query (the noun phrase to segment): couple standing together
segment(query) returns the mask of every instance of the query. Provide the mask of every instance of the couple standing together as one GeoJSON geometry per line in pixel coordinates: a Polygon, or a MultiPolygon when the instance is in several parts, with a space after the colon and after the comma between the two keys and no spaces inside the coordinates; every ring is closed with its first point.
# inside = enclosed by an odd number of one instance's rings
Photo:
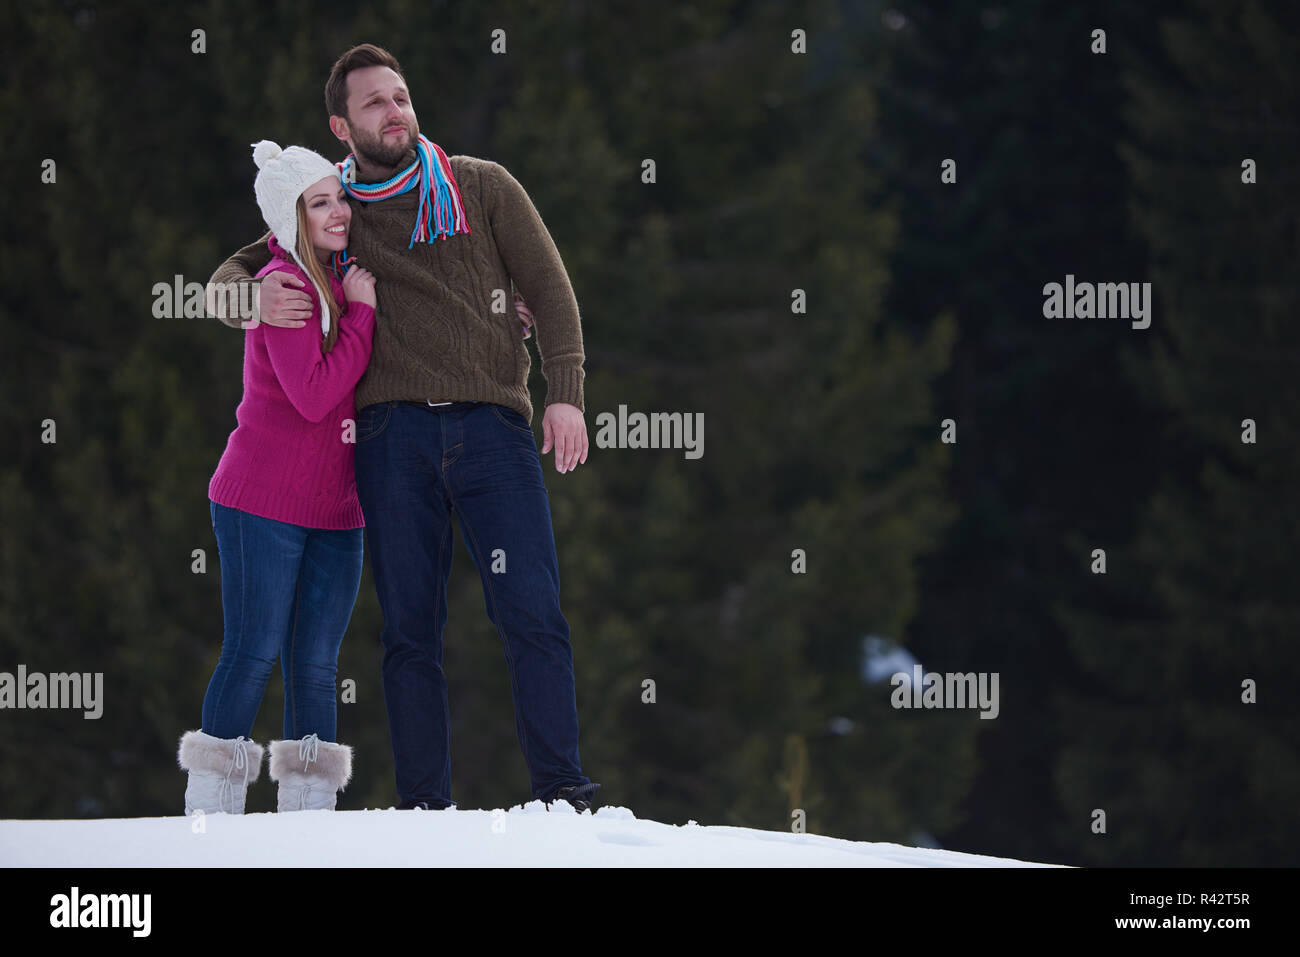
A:
{"type": "Polygon", "coordinates": [[[210,512],[220,554],[224,627],[222,650],[203,701],[202,727],[181,737],[178,760],[187,773],[186,811],[243,813],[247,787],[258,778],[264,749],[249,737],[273,664],[279,657],[285,685],[283,739],[269,743],[268,772],[278,786],[278,810],[332,808],[351,775],[351,748],[336,741],[336,660],[360,585],[364,527],[384,623],[382,673],[400,809],[451,807],[449,717],[442,651],[454,511],[483,585],[487,613],[502,638],[512,687],[517,735],[529,770],[532,798],[588,809],[597,786],[581,773],[572,649],[559,602],[558,564],[528,391],[530,308],[506,303],[512,284],[536,309],[537,341],[548,388],[542,454],[553,446],[561,474],[586,461],[588,442],[583,412],[583,348],[577,303],[557,249],[523,188],[500,164],[464,155],[451,158],[421,134],[399,64],[387,51],[367,43],[345,52],[332,67],[325,92],[331,130],[351,153],[338,167],[310,150],[262,141],[254,149],[257,200],[271,233],[223,262],[209,281],[209,292],[260,279],[257,316],[222,316],[227,325],[245,328],[244,390],[237,421],[209,487],[210,512]]]}

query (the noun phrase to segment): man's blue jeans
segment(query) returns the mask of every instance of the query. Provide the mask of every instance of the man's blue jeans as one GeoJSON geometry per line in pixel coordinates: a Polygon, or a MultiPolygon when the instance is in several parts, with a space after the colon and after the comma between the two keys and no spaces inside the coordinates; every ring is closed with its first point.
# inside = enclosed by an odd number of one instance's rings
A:
{"type": "Polygon", "coordinates": [[[276,521],[210,502],[212,524],[219,548],[224,619],[224,637],[220,657],[209,684],[202,707],[202,731],[217,738],[249,737],[276,657],[280,658],[285,690],[283,732],[285,739],[298,739],[314,733],[323,741],[335,742],[337,706],[335,691],[338,653],[357,598],[363,563],[363,529],[325,530],[276,521]]]}
{"type": "Polygon", "coordinates": [[[393,401],[367,406],[357,414],[356,483],[365,518],[373,574],[384,621],[383,681],[395,764],[399,807],[444,808],[451,805],[448,701],[441,638],[447,618],[446,588],[453,555],[452,513],[458,514],[462,534],[482,580],[487,613],[503,642],[514,701],[516,731],[529,772],[532,798],[549,799],[560,786],[590,783],[580,770],[576,693],[568,625],[560,610],[558,566],[548,499],[534,432],[520,413],[496,404],[463,402],[439,406],[393,401]]]}

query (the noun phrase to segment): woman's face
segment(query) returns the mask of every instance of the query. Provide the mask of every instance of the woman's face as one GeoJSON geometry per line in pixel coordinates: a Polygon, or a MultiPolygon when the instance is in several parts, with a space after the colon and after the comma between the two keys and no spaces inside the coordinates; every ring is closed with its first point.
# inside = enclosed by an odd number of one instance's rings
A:
{"type": "Polygon", "coordinates": [[[309,232],[309,240],[322,261],[327,261],[332,252],[344,250],[347,246],[351,212],[341,185],[337,176],[327,176],[306,189],[302,195],[309,232]]]}

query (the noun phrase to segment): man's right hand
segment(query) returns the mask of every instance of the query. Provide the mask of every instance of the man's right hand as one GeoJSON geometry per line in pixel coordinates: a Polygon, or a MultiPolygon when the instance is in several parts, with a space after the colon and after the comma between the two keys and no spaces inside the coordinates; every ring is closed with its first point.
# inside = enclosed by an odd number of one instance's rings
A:
{"type": "Polygon", "coordinates": [[[261,323],[284,328],[301,328],[311,316],[312,309],[311,300],[302,281],[283,271],[277,271],[271,273],[261,280],[258,301],[258,317],[261,323]]]}

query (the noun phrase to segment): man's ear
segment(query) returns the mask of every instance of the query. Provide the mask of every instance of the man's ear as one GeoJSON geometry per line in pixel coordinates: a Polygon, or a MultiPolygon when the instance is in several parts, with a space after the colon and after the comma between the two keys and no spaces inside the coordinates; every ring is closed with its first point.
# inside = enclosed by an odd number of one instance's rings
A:
{"type": "Polygon", "coordinates": [[[329,118],[329,125],[332,133],[343,143],[350,146],[350,131],[347,120],[344,117],[332,114],[329,118]]]}

